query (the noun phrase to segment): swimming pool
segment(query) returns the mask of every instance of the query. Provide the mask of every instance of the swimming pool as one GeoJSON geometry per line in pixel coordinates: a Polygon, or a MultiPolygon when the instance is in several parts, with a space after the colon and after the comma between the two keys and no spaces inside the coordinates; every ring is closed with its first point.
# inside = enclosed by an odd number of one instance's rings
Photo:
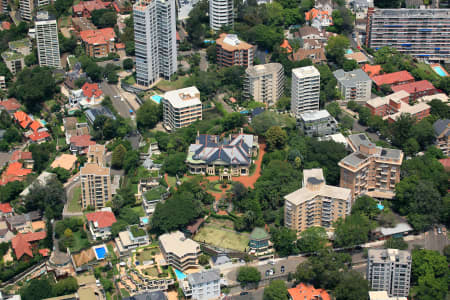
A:
{"type": "Polygon", "coordinates": [[[353,54],[353,53],[352,49],[347,49],[346,54],[353,54]]]}
{"type": "Polygon", "coordinates": [[[432,68],[434,69],[434,70],[439,76],[444,77],[448,76],[446,72],[443,70],[441,66],[436,66],[432,68]]]}
{"type": "Polygon", "coordinates": [[[149,220],[148,217],[143,217],[142,220],[143,225],[144,224],[148,224],[149,220]]]}
{"type": "Polygon", "coordinates": [[[182,280],[186,278],[187,276],[182,272],[177,269],[174,268],[174,271],[178,280],[182,280]]]}
{"type": "Polygon", "coordinates": [[[97,260],[101,260],[105,258],[106,257],[107,249],[106,251],[106,246],[102,245],[101,246],[97,246],[99,247],[94,248],[95,253],[97,257],[97,260]]]}
{"type": "Polygon", "coordinates": [[[151,96],[151,99],[155,102],[159,104],[160,104],[162,97],[158,95],[155,95],[151,96]]]}
{"type": "Polygon", "coordinates": [[[383,210],[384,208],[385,207],[381,204],[377,204],[377,206],[379,210],[383,210]]]}

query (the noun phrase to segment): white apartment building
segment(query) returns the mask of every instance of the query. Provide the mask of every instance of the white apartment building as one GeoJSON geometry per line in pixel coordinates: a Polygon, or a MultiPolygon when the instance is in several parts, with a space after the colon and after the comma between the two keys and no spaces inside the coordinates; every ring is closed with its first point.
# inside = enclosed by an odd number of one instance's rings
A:
{"type": "Polygon", "coordinates": [[[169,79],[177,70],[176,24],[175,4],[175,0],[159,0],[153,1],[139,0],[133,7],[134,22],[135,42],[136,68],[136,81],[138,85],[145,86],[149,86],[155,83],[159,78],[169,79]]]}
{"type": "Polygon", "coordinates": [[[306,112],[319,110],[320,92],[320,72],[313,66],[308,66],[306,67],[297,68],[292,70],[291,97],[291,110],[295,117],[299,118],[300,114],[306,112]]]}
{"type": "Polygon", "coordinates": [[[209,13],[210,25],[211,29],[216,31],[220,30],[224,26],[233,26],[234,22],[233,8],[233,0],[209,0],[209,13]]]}
{"type": "Polygon", "coordinates": [[[171,91],[165,93],[162,100],[163,108],[163,123],[166,128],[171,131],[188,126],[198,120],[202,120],[202,104],[200,100],[200,92],[195,86],[171,91]]]}
{"type": "Polygon", "coordinates": [[[206,300],[219,299],[221,294],[220,287],[220,271],[216,269],[212,270],[205,270],[187,275],[187,277],[182,283],[182,287],[184,294],[194,300],[206,300]]]}
{"type": "Polygon", "coordinates": [[[370,283],[370,289],[374,291],[387,291],[389,296],[394,296],[405,297],[409,295],[412,258],[410,252],[405,250],[391,249],[369,249],[367,261],[367,279],[370,283]]]}
{"type": "Polygon", "coordinates": [[[105,203],[112,200],[111,189],[110,168],[100,166],[95,163],[87,163],[80,169],[81,185],[81,194],[82,198],[81,205],[84,210],[89,206],[93,206],[95,208],[101,208],[105,206],[105,203]]]}
{"type": "Polygon", "coordinates": [[[39,64],[41,66],[46,66],[50,67],[61,68],[59,43],[58,38],[57,20],[46,11],[41,11],[37,13],[35,25],[37,45],[39,64]]]}
{"type": "Polygon", "coordinates": [[[340,69],[333,72],[333,74],[337,80],[339,90],[343,96],[345,100],[370,100],[371,96],[372,79],[361,69],[357,69],[349,72],[340,69]]]}
{"type": "Polygon", "coordinates": [[[264,103],[268,106],[275,105],[278,100],[281,96],[283,92],[285,77],[283,67],[280,63],[270,63],[261,65],[251,66],[246,69],[246,76],[244,80],[244,93],[246,97],[253,98],[254,101],[264,103]]]}

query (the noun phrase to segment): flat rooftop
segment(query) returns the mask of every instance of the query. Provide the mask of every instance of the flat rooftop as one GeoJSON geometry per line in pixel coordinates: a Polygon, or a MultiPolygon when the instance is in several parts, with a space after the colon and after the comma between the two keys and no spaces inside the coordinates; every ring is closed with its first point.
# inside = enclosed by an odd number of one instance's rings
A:
{"type": "Polygon", "coordinates": [[[165,93],[163,97],[165,99],[175,108],[182,108],[189,107],[197,105],[201,105],[200,96],[200,91],[194,86],[185,88],[171,91],[165,93]]]}
{"type": "Polygon", "coordinates": [[[305,78],[317,76],[320,76],[320,72],[313,66],[305,66],[307,67],[302,67],[293,69],[292,72],[297,78],[305,78]]]}

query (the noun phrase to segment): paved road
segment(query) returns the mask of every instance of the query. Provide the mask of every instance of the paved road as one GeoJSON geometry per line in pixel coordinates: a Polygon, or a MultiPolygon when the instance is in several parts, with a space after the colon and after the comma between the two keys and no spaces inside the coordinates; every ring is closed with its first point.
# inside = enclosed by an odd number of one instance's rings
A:
{"type": "Polygon", "coordinates": [[[108,84],[107,82],[103,81],[102,81],[100,85],[101,88],[105,94],[106,95],[110,97],[113,104],[113,105],[119,114],[121,116],[125,118],[130,118],[130,108],[126,101],[122,100],[120,92],[117,86],[113,84],[108,84]]]}
{"type": "Polygon", "coordinates": [[[367,131],[367,128],[369,128],[358,123],[358,120],[355,120],[353,126],[353,132],[365,132],[373,142],[374,140],[375,142],[380,140],[379,136],[374,133],[370,132],[367,131]]]}

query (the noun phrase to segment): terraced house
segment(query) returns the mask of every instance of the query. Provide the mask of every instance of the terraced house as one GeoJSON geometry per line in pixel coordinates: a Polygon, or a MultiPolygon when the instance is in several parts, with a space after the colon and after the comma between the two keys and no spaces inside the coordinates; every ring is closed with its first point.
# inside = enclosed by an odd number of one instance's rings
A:
{"type": "Polygon", "coordinates": [[[197,135],[195,144],[190,145],[186,162],[191,173],[195,174],[212,175],[220,175],[221,179],[233,176],[248,176],[250,172],[250,167],[252,163],[252,157],[257,154],[258,144],[258,137],[250,134],[243,134],[242,129],[240,134],[235,134],[221,140],[219,136],[215,135],[199,134],[197,135]]]}

